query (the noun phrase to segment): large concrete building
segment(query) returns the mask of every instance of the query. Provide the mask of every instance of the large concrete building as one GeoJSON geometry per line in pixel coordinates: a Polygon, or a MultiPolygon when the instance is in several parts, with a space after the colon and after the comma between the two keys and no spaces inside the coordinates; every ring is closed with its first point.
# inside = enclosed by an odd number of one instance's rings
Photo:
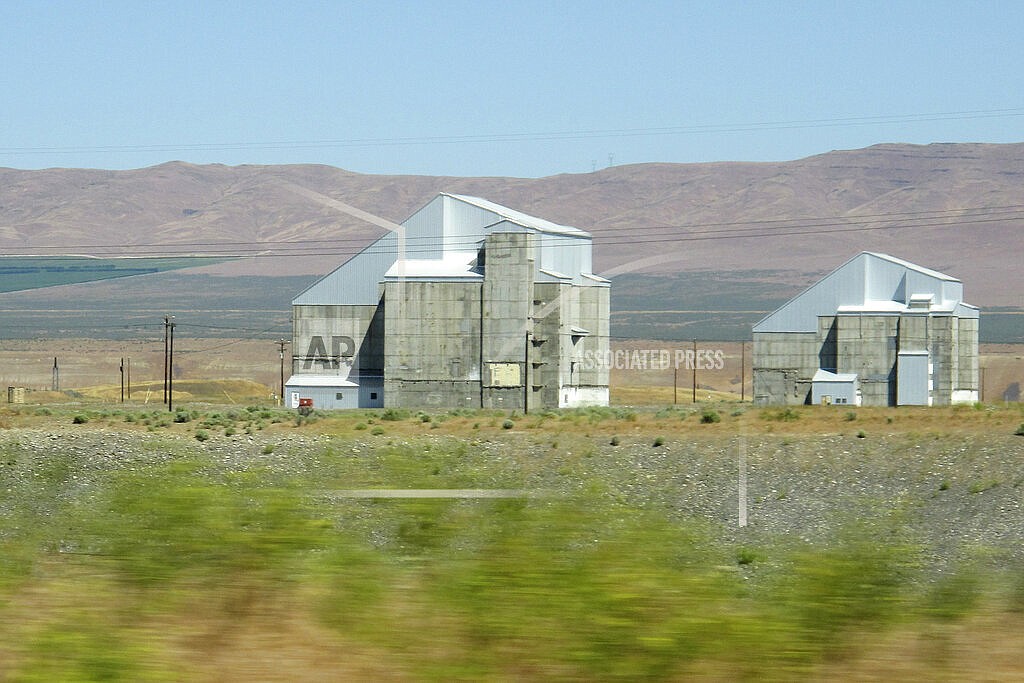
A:
{"type": "Polygon", "coordinates": [[[978,337],[979,309],[963,302],[963,283],[952,277],[884,254],[863,252],[756,324],[753,329],[754,401],[760,405],[835,404],[888,406],[893,405],[940,405],[978,401],[978,337]]]}
{"type": "Polygon", "coordinates": [[[609,282],[591,273],[591,236],[582,230],[545,221],[475,197],[441,194],[384,236],[293,299],[293,374],[286,384],[287,404],[297,406],[300,398],[310,398],[318,408],[379,407],[418,407],[526,409],[608,404],[608,370],[605,364],[585,363],[586,358],[606,358],[609,344],[609,282]]]}

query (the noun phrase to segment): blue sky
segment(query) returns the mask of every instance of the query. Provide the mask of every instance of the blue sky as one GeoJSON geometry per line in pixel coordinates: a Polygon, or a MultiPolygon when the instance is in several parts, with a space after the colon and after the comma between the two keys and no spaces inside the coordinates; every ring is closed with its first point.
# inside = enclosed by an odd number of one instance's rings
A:
{"type": "Polygon", "coordinates": [[[22,168],[66,167],[137,168],[177,159],[198,163],[321,163],[365,173],[538,177],[632,163],[784,160],[885,142],[1024,142],[1024,2],[613,2],[533,1],[309,2],[53,2],[6,0],[0,3],[0,166],[22,168]]]}

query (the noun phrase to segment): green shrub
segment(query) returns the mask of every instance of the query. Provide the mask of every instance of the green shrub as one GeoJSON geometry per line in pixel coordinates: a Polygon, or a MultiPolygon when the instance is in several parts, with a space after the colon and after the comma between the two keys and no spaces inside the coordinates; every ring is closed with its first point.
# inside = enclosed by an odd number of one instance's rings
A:
{"type": "Polygon", "coordinates": [[[982,493],[998,486],[1001,482],[996,479],[986,479],[981,481],[971,484],[967,491],[971,494],[977,494],[982,493]]]}
{"type": "Polygon", "coordinates": [[[512,429],[515,425],[515,424],[512,420],[508,419],[506,419],[502,424],[502,428],[508,430],[512,429]]]}
{"type": "Polygon", "coordinates": [[[1015,435],[1020,436],[1024,436],[1024,423],[1021,423],[1021,424],[1017,429],[1015,432],[1015,435]]]}
{"type": "Polygon", "coordinates": [[[209,434],[206,430],[202,429],[195,430],[194,437],[195,439],[201,442],[203,442],[209,439],[209,434]]]}
{"type": "Polygon", "coordinates": [[[738,565],[750,565],[761,560],[763,556],[759,552],[751,548],[740,548],[737,552],[736,561],[738,565]]]}
{"type": "Polygon", "coordinates": [[[359,431],[367,429],[367,425],[362,422],[358,422],[354,427],[355,430],[359,430],[359,431]]]}
{"type": "Polygon", "coordinates": [[[866,434],[864,430],[859,430],[857,434],[857,438],[862,439],[866,438],[866,434]]]}
{"type": "Polygon", "coordinates": [[[273,453],[275,449],[274,444],[269,443],[264,445],[262,452],[265,455],[269,455],[273,453]]]}
{"type": "Polygon", "coordinates": [[[399,421],[409,418],[409,411],[399,409],[389,408],[384,410],[381,416],[381,420],[386,421],[399,421]]]}
{"type": "Polygon", "coordinates": [[[800,414],[791,407],[784,407],[786,408],[768,409],[762,411],[760,415],[761,419],[776,421],[794,421],[800,419],[800,414]]]}
{"type": "Polygon", "coordinates": [[[705,409],[702,413],[700,421],[703,424],[708,424],[720,422],[721,418],[718,412],[710,409],[705,409]]]}
{"type": "Polygon", "coordinates": [[[857,413],[853,411],[849,411],[844,415],[844,420],[850,422],[857,420],[857,413]]]}
{"type": "Polygon", "coordinates": [[[653,443],[653,447],[659,447],[664,445],[665,441],[663,437],[659,436],[657,437],[656,437],[653,443]]]}
{"type": "Polygon", "coordinates": [[[382,427],[378,426],[375,426],[372,431],[371,429],[371,434],[377,436],[382,435],[386,432],[385,431],[382,427]]]}
{"type": "Polygon", "coordinates": [[[84,424],[89,422],[89,417],[83,414],[78,414],[73,417],[72,424],[84,424]]]}
{"type": "Polygon", "coordinates": [[[613,436],[610,441],[610,445],[614,446],[618,446],[620,444],[620,440],[618,436],[613,436]]]}

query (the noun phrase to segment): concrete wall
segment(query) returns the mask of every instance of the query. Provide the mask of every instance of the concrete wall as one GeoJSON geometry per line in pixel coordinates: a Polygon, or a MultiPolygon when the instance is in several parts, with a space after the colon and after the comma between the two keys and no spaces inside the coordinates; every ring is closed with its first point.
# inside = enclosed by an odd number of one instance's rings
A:
{"type": "Polygon", "coordinates": [[[294,305],[293,310],[292,374],[337,374],[341,377],[354,376],[361,374],[381,375],[384,365],[384,347],[383,342],[384,322],[383,307],[379,305],[294,305]]]}
{"type": "MultiPolygon", "coordinates": [[[[571,349],[565,347],[569,340],[567,335],[568,327],[564,314],[571,305],[572,285],[566,282],[547,282],[534,284],[534,328],[531,337],[531,403],[536,406],[554,407],[560,405],[560,389],[563,383],[563,371],[562,364],[571,362],[572,356],[571,349]]],[[[567,366],[564,373],[570,373],[567,366]]]]}
{"type": "Polygon", "coordinates": [[[480,403],[480,332],[481,284],[475,282],[390,281],[383,286],[387,311],[383,330],[384,352],[384,404],[388,407],[478,407],[480,403]]]}
{"type": "Polygon", "coordinates": [[[957,322],[959,334],[959,358],[956,382],[952,399],[956,402],[964,401],[971,402],[979,400],[980,383],[979,378],[979,318],[959,318],[957,322]]]}
{"type": "Polygon", "coordinates": [[[895,404],[895,375],[897,348],[897,335],[900,320],[898,316],[884,315],[841,315],[836,318],[838,372],[858,374],[863,406],[886,406],[895,404]]]}
{"type": "MultiPolygon", "coordinates": [[[[587,336],[582,338],[576,346],[575,353],[576,359],[591,357],[603,358],[607,357],[610,347],[610,286],[585,286],[578,289],[580,298],[579,325],[591,333],[587,336]]],[[[609,368],[607,364],[590,365],[583,363],[575,378],[577,387],[599,389],[604,388],[606,395],[609,382],[609,368]]]]}
{"type": "Polygon", "coordinates": [[[819,366],[819,355],[822,346],[819,333],[797,333],[757,332],[753,334],[753,392],[755,405],[801,405],[809,402],[812,379],[819,366]]]}
{"type": "Polygon", "coordinates": [[[483,286],[482,337],[483,385],[480,392],[482,408],[528,409],[527,402],[534,404],[531,387],[533,370],[529,337],[533,332],[532,316],[534,296],[534,234],[521,232],[496,232],[490,234],[485,241],[484,281],[483,286]]]}
{"type": "Polygon", "coordinates": [[[862,406],[890,406],[898,403],[898,354],[921,352],[929,355],[927,401],[930,405],[947,405],[953,402],[976,400],[978,387],[978,319],[910,312],[898,315],[882,314],[851,314],[820,317],[817,334],[760,332],[754,334],[754,401],[761,405],[791,405],[808,401],[806,387],[817,368],[858,375],[862,406]]]}

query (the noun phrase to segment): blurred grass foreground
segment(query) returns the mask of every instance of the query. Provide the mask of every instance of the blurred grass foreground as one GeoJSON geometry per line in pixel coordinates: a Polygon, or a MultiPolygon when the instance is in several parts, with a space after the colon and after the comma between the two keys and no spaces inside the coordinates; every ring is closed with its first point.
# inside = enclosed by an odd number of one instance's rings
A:
{"type": "Polygon", "coordinates": [[[956,656],[1013,633],[1019,649],[1024,593],[1019,567],[962,566],[942,576],[927,576],[928,556],[892,514],[846,522],[826,546],[785,538],[766,546],[715,541],[706,520],[683,519],[612,496],[598,473],[570,491],[500,499],[398,499],[346,497],[338,491],[372,486],[516,488],[523,480],[509,471],[508,458],[467,459],[465,442],[446,440],[386,446],[358,453],[333,441],[309,448],[284,467],[277,458],[243,466],[197,442],[158,438],[146,442],[145,455],[85,454],[71,442],[56,441],[45,451],[19,441],[0,446],[0,679],[13,681],[340,680],[756,680],[904,678],[963,679],[956,656]]]}

